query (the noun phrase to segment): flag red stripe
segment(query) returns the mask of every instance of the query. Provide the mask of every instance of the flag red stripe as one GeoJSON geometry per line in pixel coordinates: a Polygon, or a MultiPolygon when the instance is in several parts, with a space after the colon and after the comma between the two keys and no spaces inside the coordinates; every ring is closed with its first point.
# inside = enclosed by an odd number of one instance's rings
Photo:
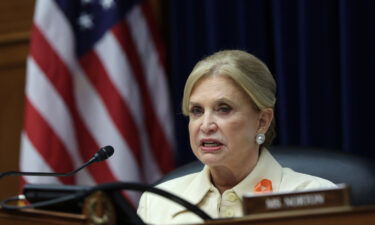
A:
{"type": "MultiPolygon", "coordinates": [[[[69,172],[73,170],[73,164],[68,153],[63,144],[54,131],[50,127],[48,124],[34,107],[26,97],[25,104],[25,132],[28,137],[30,141],[35,147],[43,158],[55,172],[69,172]]],[[[74,184],[74,177],[58,177],[64,184],[74,184]]]]}
{"type": "MultiPolygon", "coordinates": [[[[31,45],[31,55],[42,70],[54,86],[54,87],[63,99],[71,114],[73,120],[81,156],[85,161],[89,160],[95,153],[99,149],[98,145],[90,134],[80,117],[76,107],[76,103],[73,94],[73,85],[72,76],[63,62],[53,49],[39,29],[35,24],[33,27],[33,39],[31,45]]],[[[94,166],[88,167],[88,169],[98,183],[116,180],[111,171],[106,163],[101,163],[94,166]]]]}
{"type": "Polygon", "coordinates": [[[21,176],[19,180],[19,188],[18,186],[19,190],[19,193],[23,193],[23,189],[24,185],[28,182],[26,182],[24,177],[21,176]]]}
{"type": "Polygon", "coordinates": [[[46,76],[51,82],[64,100],[69,106],[73,106],[72,99],[72,90],[71,85],[72,81],[69,75],[69,71],[58,55],[57,55],[40,30],[37,25],[34,24],[32,27],[32,34],[33,32],[32,40],[30,48],[30,53],[31,55],[44,72],[46,76]]]}
{"type": "Polygon", "coordinates": [[[121,97],[117,89],[113,84],[108,75],[107,72],[98,56],[94,51],[90,51],[79,59],[82,66],[85,71],[87,76],[102,98],[107,110],[115,124],[118,129],[128,144],[135,157],[140,168],[142,167],[141,152],[140,142],[138,129],[134,122],[133,118],[127,106],[124,101],[121,97]]]}
{"type": "MultiPolygon", "coordinates": [[[[51,170],[70,170],[82,161],[88,161],[99,148],[98,144],[106,143],[121,147],[116,158],[90,166],[87,171],[94,180],[80,176],[81,180],[70,178],[69,183],[75,181],[80,184],[96,182],[101,183],[119,180],[140,179],[155,180],[160,175],[174,168],[174,156],[171,148],[172,118],[168,118],[164,113],[169,114],[168,109],[160,109],[170,103],[167,99],[162,99],[167,96],[165,80],[163,76],[165,63],[164,46],[158,35],[157,27],[151,18],[152,12],[148,5],[137,4],[129,13],[123,5],[113,4],[110,11],[100,5],[93,10],[91,2],[76,8],[74,1],[68,1],[62,5],[55,1],[37,2],[31,41],[28,82],[32,82],[27,89],[28,93],[25,111],[25,124],[21,156],[32,156],[37,160],[46,158],[46,146],[51,147],[51,152],[62,155],[63,162],[51,157],[39,162],[50,166],[51,170]],[[112,27],[113,18],[120,16],[134,22],[135,28],[139,25],[141,29],[130,32],[128,25],[123,21],[115,25],[115,33],[112,27]],[[80,23],[82,13],[89,14],[91,19],[101,22],[89,24],[80,23]],[[88,53],[82,56],[77,56],[76,51],[83,43],[88,48],[88,53]],[[111,54],[115,53],[120,57],[124,55],[129,65],[114,65],[120,60],[111,54]],[[125,75],[133,76],[129,83],[127,77],[122,77],[121,71],[130,69],[132,73],[125,75]],[[129,93],[124,87],[133,85],[131,90],[137,88],[137,93],[129,93]],[[39,81],[31,79],[37,79],[46,84],[46,88],[37,85],[39,81]],[[58,117],[51,114],[58,111],[57,107],[62,109],[58,117]],[[118,41],[112,39],[112,35],[105,32],[112,32],[118,41]],[[100,36],[98,40],[89,35],[100,36]],[[115,82],[120,80],[126,82],[119,84],[115,82]],[[106,61],[114,57],[116,61],[106,61]],[[150,80],[158,81],[150,85],[150,80]],[[35,155],[34,150],[42,154],[35,155]],[[136,46],[143,46],[139,50],[136,46]],[[155,74],[148,73],[155,70],[155,74]],[[65,127],[70,130],[64,132],[65,127]],[[152,56],[150,61],[148,54],[152,56]]],[[[27,170],[32,167],[25,157],[21,157],[22,169],[27,170]]],[[[135,202],[138,197],[135,193],[129,193],[125,197],[135,202]]],[[[23,182],[34,182],[38,179],[24,179],[23,182]]]]}
{"type": "Polygon", "coordinates": [[[139,85],[143,103],[146,126],[149,133],[152,148],[154,157],[157,161],[159,166],[164,173],[169,171],[174,168],[173,162],[174,162],[173,156],[171,150],[171,145],[167,140],[162,128],[153,108],[153,105],[148,90],[145,79],[143,70],[140,62],[140,58],[134,46],[135,46],[134,42],[130,34],[128,24],[125,22],[117,24],[113,29],[113,32],[116,38],[124,50],[135,74],[134,75],[139,85]]]}
{"type": "Polygon", "coordinates": [[[163,68],[166,68],[166,57],[165,52],[166,54],[164,43],[161,38],[161,32],[159,31],[159,27],[156,23],[156,22],[153,10],[150,4],[151,4],[150,1],[144,1],[140,4],[142,12],[150,32],[151,37],[153,41],[153,43],[156,47],[157,51],[156,52],[158,55],[163,68]]]}

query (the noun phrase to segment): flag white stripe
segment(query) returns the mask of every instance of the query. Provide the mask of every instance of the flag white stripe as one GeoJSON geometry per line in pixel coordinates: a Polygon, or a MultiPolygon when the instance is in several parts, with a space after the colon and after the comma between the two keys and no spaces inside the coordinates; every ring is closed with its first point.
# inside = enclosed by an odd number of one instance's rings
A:
{"type": "Polygon", "coordinates": [[[39,28],[49,41],[49,42],[59,55],[65,63],[74,60],[75,56],[74,47],[74,37],[73,32],[66,19],[63,13],[54,1],[49,0],[47,1],[36,1],[36,10],[34,19],[34,23],[38,25],[39,28]],[[51,19],[50,15],[53,15],[53,19],[51,19]]]}
{"type": "Polygon", "coordinates": [[[173,127],[171,123],[172,118],[173,118],[170,112],[170,105],[169,96],[167,90],[168,90],[165,73],[160,62],[149,30],[144,17],[140,8],[140,6],[136,6],[127,14],[126,20],[128,23],[139,54],[141,58],[142,65],[144,69],[147,86],[151,96],[153,105],[160,124],[167,124],[160,127],[164,129],[164,133],[167,137],[167,139],[172,146],[174,145],[173,131],[173,127]]]}
{"type": "Polygon", "coordinates": [[[107,161],[110,167],[118,179],[125,181],[138,181],[140,176],[136,162],[128,147],[119,134],[119,132],[113,122],[110,118],[106,109],[95,91],[87,80],[82,74],[76,73],[75,80],[75,94],[77,101],[77,106],[81,115],[85,115],[82,118],[89,129],[94,138],[100,146],[111,145],[116,149],[115,155],[109,159],[107,161]],[[126,158],[126,163],[123,162],[126,158]]]}
{"type": "Polygon", "coordinates": [[[129,62],[127,57],[122,50],[120,45],[117,40],[114,36],[112,32],[107,32],[104,36],[98,43],[95,48],[98,55],[109,76],[113,83],[116,87],[121,96],[127,104],[138,127],[141,127],[143,122],[143,112],[139,90],[138,84],[135,80],[133,71],[128,63],[129,62]]]}
{"type": "Polygon", "coordinates": [[[143,109],[137,82],[134,79],[134,73],[129,64],[128,58],[121,49],[121,46],[111,32],[108,32],[96,46],[96,51],[104,66],[111,80],[126,103],[131,112],[132,116],[135,120],[139,133],[142,151],[143,169],[147,182],[152,182],[161,177],[161,172],[153,156],[150,146],[147,131],[145,127],[143,109]]]}
{"type": "MultiPolygon", "coordinates": [[[[97,55],[116,90],[120,95],[129,110],[137,129],[142,151],[142,169],[138,164],[136,159],[128,145],[128,141],[122,135],[106,106],[113,102],[105,102],[98,90],[85,73],[85,68],[79,63],[79,59],[76,55],[75,48],[79,43],[75,43],[75,32],[66,15],[55,1],[48,1],[38,0],[36,4],[34,24],[46,40],[68,70],[71,76],[74,106],[65,105],[64,99],[54,85],[42,69],[44,65],[32,58],[28,58],[28,81],[26,89],[26,94],[29,102],[40,114],[61,141],[76,167],[83,161],[80,152],[81,140],[77,139],[78,135],[70,107],[78,111],[78,120],[83,123],[84,129],[88,131],[90,137],[81,141],[91,141],[99,146],[113,145],[116,150],[114,156],[107,160],[104,169],[107,174],[107,165],[115,180],[130,181],[142,181],[145,176],[147,181],[154,181],[160,177],[162,173],[158,164],[161,155],[154,155],[148,130],[146,124],[145,112],[142,98],[145,93],[151,97],[152,107],[160,125],[161,131],[173,147],[173,129],[165,73],[163,66],[158,59],[159,55],[155,46],[142,11],[136,6],[129,17],[125,17],[126,22],[130,25],[130,32],[135,43],[135,48],[145,74],[146,90],[140,89],[138,80],[126,53],[111,30],[107,30],[103,38],[95,43],[93,51],[97,55]],[[142,94],[141,91],[148,91],[142,94]]],[[[21,168],[29,168],[34,171],[51,171],[55,165],[48,165],[47,159],[31,144],[33,136],[28,136],[25,132],[22,136],[21,168]]],[[[95,174],[86,171],[77,175],[75,180],[82,184],[94,183],[95,174]]],[[[38,182],[61,183],[60,179],[39,177],[31,178],[25,177],[25,182],[38,182]]],[[[127,193],[131,200],[135,203],[140,193],[127,193]]],[[[34,126],[39,126],[32,121],[28,121],[34,126]]],[[[99,178],[104,174],[98,174],[99,178]]],[[[99,19],[106,19],[105,16],[99,19]]]]}
{"type": "Polygon", "coordinates": [[[47,22],[42,17],[38,17],[36,21],[50,43],[52,42],[57,54],[63,59],[70,71],[74,71],[73,77],[74,89],[74,95],[77,101],[77,107],[83,121],[98,144],[102,146],[110,144],[116,149],[115,156],[110,158],[107,162],[113,173],[119,180],[128,181],[138,181],[140,176],[136,162],[127,145],[121,137],[116,127],[110,117],[103,103],[93,87],[87,79],[82,70],[75,59],[75,55],[73,49],[68,48],[67,45],[74,46],[72,31],[68,25],[68,22],[62,13],[54,3],[53,1],[48,1],[40,7],[48,7],[49,13],[54,15],[54,19],[47,22]],[[67,38],[61,42],[55,41],[56,36],[63,36],[67,38]]]}
{"type": "MultiPolygon", "coordinates": [[[[75,137],[75,132],[69,111],[67,109],[65,104],[50,82],[46,77],[46,76],[32,58],[28,58],[28,81],[26,85],[26,93],[31,103],[38,111],[46,121],[50,127],[56,134],[62,142],[70,155],[73,162],[74,167],[82,166],[83,162],[77,150],[78,149],[75,137]]],[[[81,171],[77,176],[80,182],[88,184],[95,184],[90,174],[85,171],[81,171]]],[[[68,171],[54,171],[57,172],[70,172],[68,171]]]]}
{"type": "MultiPolygon", "coordinates": [[[[53,172],[49,165],[43,159],[43,158],[35,148],[30,141],[25,133],[21,133],[21,149],[24,151],[21,151],[20,158],[20,167],[21,171],[32,172],[38,171],[39,172],[53,172]]],[[[27,183],[62,183],[55,177],[43,177],[29,176],[25,176],[24,179],[25,179],[27,183]]]]}

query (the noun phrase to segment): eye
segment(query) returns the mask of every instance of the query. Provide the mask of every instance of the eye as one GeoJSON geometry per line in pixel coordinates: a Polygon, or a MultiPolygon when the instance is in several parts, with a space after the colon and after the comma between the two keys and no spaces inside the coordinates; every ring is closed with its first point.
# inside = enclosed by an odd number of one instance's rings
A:
{"type": "Polygon", "coordinates": [[[222,113],[227,113],[231,112],[232,109],[233,108],[226,104],[221,104],[219,105],[217,110],[222,113]]]}
{"type": "Polygon", "coordinates": [[[194,106],[190,108],[190,114],[194,116],[198,116],[202,114],[203,114],[203,109],[199,106],[194,106]]]}

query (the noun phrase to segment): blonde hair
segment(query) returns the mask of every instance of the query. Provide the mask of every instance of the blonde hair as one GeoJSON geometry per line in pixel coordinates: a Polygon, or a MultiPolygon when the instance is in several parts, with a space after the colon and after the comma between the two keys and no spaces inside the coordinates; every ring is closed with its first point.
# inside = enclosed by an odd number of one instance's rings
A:
{"type": "MultiPolygon", "coordinates": [[[[189,101],[191,93],[194,87],[199,80],[206,76],[214,75],[222,75],[230,78],[244,90],[253,102],[256,109],[260,111],[266,108],[270,108],[274,109],[276,101],[276,83],[272,75],[266,65],[256,57],[244,51],[238,50],[224,50],[215,53],[198,62],[193,69],[188,78],[185,85],[182,103],[182,111],[184,115],[188,116],[189,112],[189,101]]],[[[275,120],[272,120],[271,124],[266,134],[266,140],[263,146],[268,147],[271,143],[275,136],[275,120]]]]}

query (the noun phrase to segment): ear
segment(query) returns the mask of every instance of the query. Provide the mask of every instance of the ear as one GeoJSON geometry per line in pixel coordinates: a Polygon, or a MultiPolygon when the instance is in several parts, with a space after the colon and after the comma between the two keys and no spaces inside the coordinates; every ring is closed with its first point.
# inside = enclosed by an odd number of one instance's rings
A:
{"type": "Polygon", "coordinates": [[[265,134],[268,130],[274,117],[274,113],[272,108],[266,108],[262,110],[261,110],[259,114],[259,121],[257,133],[261,133],[265,134]]]}

